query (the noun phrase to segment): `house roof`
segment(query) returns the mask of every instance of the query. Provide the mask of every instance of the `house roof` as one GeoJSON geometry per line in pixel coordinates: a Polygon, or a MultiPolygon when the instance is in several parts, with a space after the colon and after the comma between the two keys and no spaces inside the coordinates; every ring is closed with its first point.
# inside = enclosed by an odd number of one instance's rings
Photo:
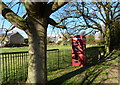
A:
{"type": "Polygon", "coordinates": [[[14,32],[10,34],[7,36],[12,36],[13,35],[18,34],[24,38],[19,32],[14,32]]]}
{"type": "MultiPolygon", "coordinates": [[[[24,38],[19,32],[13,32],[11,33],[7,33],[7,37],[9,37],[13,35],[18,34],[22,36],[24,38]]],[[[3,35],[4,37],[4,34],[3,35]]]]}

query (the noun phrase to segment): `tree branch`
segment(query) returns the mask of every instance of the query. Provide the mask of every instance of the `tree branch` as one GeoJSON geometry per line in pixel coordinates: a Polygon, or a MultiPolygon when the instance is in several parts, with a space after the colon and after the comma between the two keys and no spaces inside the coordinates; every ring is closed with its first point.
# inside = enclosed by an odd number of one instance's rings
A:
{"type": "Polygon", "coordinates": [[[115,11],[120,4],[120,2],[117,2],[117,3],[113,11],[115,12],[115,11]]]}
{"type": "Polygon", "coordinates": [[[102,13],[101,7],[98,6],[98,3],[96,3],[96,5],[99,11],[101,16],[102,16],[103,20],[105,20],[105,18],[103,14],[102,13]]]}
{"type": "Polygon", "coordinates": [[[89,34],[93,32],[93,28],[91,31],[83,35],[83,36],[87,36],[89,34]]]}
{"type": "Polygon", "coordinates": [[[11,27],[10,29],[6,30],[4,35],[1,41],[4,41],[7,35],[7,33],[15,28],[15,26],[11,27]]]}
{"type": "Polygon", "coordinates": [[[55,1],[52,6],[51,10],[53,11],[51,12],[54,12],[69,2],[65,2],[65,0],[55,0],[55,1]]]}
{"type": "Polygon", "coordinates": [[[53,19],[49,18],[48,22],[49,24],[54,26],[58,28],[67,29],[66,26],[61,25],[57,25],[61,22],[55,22],[53,19]]]}
{"type": "Polygon", "coordinates": [[[6,19],[12,24],[16,27],[22,30],[24,30],[28,29],[27,23],[25,19],[20,17],[16,14],[7,6],[2,2],[1,5],[2,3],[2,16],[6,19]]]}

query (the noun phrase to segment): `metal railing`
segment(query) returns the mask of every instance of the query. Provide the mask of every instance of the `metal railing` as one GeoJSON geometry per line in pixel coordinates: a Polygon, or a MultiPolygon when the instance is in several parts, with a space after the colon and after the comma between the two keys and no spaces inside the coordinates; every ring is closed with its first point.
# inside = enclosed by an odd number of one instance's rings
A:
{"type": "Polygon", "coordinates": [[[15,82],[19,81],[17,80],[22,81],[24,79],[26,79],[27,73],[27,68],[26,70],[27,66],[27,62],[28,52],[13,52],[9,53],[2,53],[0,57],[1,65],[2,78],[2,82],[10,82],[8,81],[13,82],[14,81],[15,82]]]}
{"type": "MultiPolygon", "coordinates": [[[[24,52],[17,52],[5,53],[1,53],[0,56],[0,64],[1,62],[0,66],[1,64],[0,68],[2,73],[2,82],[4,83],[8,83],[13,82],[11,83],[15,82],[13,83],[19,82],[26,81],[27,77],[27,74],[28,70],[27,72],[28,62],[27,60],[28,56],[28,51],[24,52]]],[[[70,66],[71,64],[71,50],[65,50],[54,49],[50,50],[47,50],[47,70],[50,71],[56,70],[61,68],[65,68],[66,66],[70,66]]]]}

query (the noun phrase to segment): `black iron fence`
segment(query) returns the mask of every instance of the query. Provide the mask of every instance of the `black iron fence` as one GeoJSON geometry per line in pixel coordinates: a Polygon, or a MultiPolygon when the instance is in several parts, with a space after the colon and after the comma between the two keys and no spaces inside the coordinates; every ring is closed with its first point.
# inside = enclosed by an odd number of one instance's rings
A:
{"type": "Polygon", "coordinates": [[[26,70],[27,66],[27,60],[28,52],[12,52],[10,53],[2,53],[0,57],[1,62],[1,66],[2,78],[2,82],[6,83],[9,82],[15,82],[25,80],[27,75],[27,68],[26,70]]]}
{"type": "MultiPolygon", "coordinates": [[[[27,77],[27,71],[28,73],[27,69],[28,63],[27,61],[28,53],[27,51],[25,52],[17,52],[5,53],[1,53],[0,56],[0,61],[1,65],[0,63],[1,67],[0,65],[1,74],[2,76],[1,77],[2,83],[8,83],[13,82],[11,83],[15,82],[14,83],[18,82],[22,82],[26,81],[27,77]]],[[[65,50],[53,49],[51,50],[47,50],[47,67],[48,71],[51,71],[56,70],[61,68],[65,68],[66,66],[70,66],[71,64],[71,50],[65,50]]]]}

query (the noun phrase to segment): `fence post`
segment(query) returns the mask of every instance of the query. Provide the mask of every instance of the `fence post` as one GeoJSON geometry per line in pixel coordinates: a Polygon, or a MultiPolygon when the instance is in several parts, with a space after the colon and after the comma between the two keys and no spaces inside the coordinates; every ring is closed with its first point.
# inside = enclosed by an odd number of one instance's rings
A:
{"type": "Polygon", "coordinates": [[[59,56],[59,48],[58,51],[58,70],[60,68],[59,64],[60,66],[59,62],[60,64],[59,59],[60,61],[59,56]]]}
{"type": "Polygon", "coordinates": [[[2,56],[0,54],[0,85],[2,84],[2,80],[3,76],[2,69],[3,68],[2,65],[2,56]]]}

